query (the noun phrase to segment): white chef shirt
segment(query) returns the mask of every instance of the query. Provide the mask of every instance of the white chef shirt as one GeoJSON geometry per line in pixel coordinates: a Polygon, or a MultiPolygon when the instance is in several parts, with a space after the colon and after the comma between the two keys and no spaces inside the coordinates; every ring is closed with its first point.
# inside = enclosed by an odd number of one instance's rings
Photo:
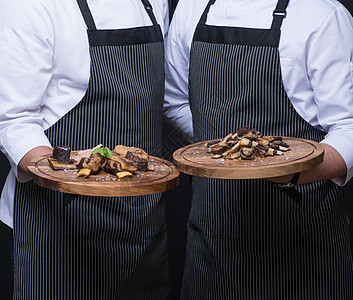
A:
{"type": "MultiPolygon", "coordinates": [[[[346,177],[333,179],[337,184],[344,185],[353,175],[353,19],[349,12],[338,2],[334,0],[298,0],[290,1],[287,10],[287,16],[283,22],[279,48],[283,83],[288,96],[299,115],[313,126],[328,133],[322,142],[332,145],[341,155],[347,166],[348,172],[346,177]]],[[[189,105],[188,90],[189,54],[194,31],[209,0],[190,1],[186,0],[180,0],[173,17],[166,40],[166,92],[164,108],[166,117],[177,127],[181,129],[187,136],[192,137],[192,118],[189,105]]],[[[272,13],[278,0],[218,0],[210,8],[206,24],[220,26],[259,28],[270,28],[272,21],[272,13]]]]}
{"type": "MultiPolygon", "coordinates": [[[[56,122],[79,102],[83,97],[88,86],[90,71],[90,61],[87,28],[77,4],[76,0],[14,0],[8,1],[0,0],[0,69],[0,150],[7,156],[12,168],[4,187],[0,202],[0,219],[9,226],[13,227],[13,210],[14,190],[17,172],[17,165],[26,153],[37,146],[51,146],[43,131],[48,128],[56,122]]],[[[98,29],[119,29],[153,25],[143,5],[141,0],[87,0],[98,29]]],[[[169,25],[168,6],[168,0],[149,0],[153,8],[157,21],[161,26],[162,32],[166,33],[169,25]]]]}

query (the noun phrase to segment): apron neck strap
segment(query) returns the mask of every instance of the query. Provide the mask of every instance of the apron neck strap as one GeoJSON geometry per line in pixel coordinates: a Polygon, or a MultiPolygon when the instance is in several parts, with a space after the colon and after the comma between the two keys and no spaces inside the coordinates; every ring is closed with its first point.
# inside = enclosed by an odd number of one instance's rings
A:
{"type": "Polygon", "coordinates": [[[278,30],[280,30],[283,20],[286,16],[287,14],[286,9],[288,5],[289,0],[279,0],[275,9],[273,12],[273,19],[271,27],[271,29],[278,30]]]}
{"type": "Polygon", "coordinates": [[[152,6],[148,0],[141,0],[141,1],[143,4],[145,8],[145,9],[149,16],[154,26],[157,26],[158,24],[158,23],[153,12],[153,10],[152,6]]]}
{"type": "Polygon", "coordinates": [[[86,0],[77,0],[77,2],[81,11],[81,13],[87,26],[88,30],[96,30],[96,26],[93,17],[89,8],[86,0]]]}
{"type": "Polygon", "coordinates": [[[201,17],[199,23],[199,25],[204,25],[206,23],[207,17],[210,7],[214,4],[216,0],[210,0],[201,17]]]}

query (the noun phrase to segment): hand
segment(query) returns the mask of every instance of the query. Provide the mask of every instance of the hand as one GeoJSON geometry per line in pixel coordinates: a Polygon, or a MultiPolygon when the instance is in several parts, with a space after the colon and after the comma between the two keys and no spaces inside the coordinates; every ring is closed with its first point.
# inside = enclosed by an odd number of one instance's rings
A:
{"type": "Polygon", "coordinates": [[[280,176],[278,177],[266,178],[266,180],[279,184],[284,184],[282,185],[288,184],[293,177],[294,174],[290,174],[288,175],[280,176]]]}
{"type": "MultiPolygon", "coordinates": [[[[325,180],[341,177],[345,176],[347,172],[347,168],[345,162],[339,153],[332,146],[323,143],[321,144],[324,148],[324,155],[323,162],[317,166],[309,170],[301,172],[298,184],[307,183],[325,180]]],[[[293,174],[283,176],[270,178],[265,179],[275,183],[286,184],[293,178],[293,174]]]]}
{"type": "Polygon", "coordinates": [[[18,165],[18,179],[21,183],[22,182],[28,181],[32,179],[32,176],[28,170],[28,166],[30,161],[38,157],[43,156],[51,156],[53,151],[52,148],[45,146],[40,146],[31,150],[23,157],[18,165]]]}

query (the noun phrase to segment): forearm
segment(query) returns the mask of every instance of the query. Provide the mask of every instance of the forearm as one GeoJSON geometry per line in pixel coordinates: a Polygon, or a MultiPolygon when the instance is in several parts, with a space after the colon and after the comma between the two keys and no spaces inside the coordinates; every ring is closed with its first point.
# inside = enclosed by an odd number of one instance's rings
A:
{"type": "MultiPolygon", "coordinates": [[[[332,146],[323,143],[321,144],[324,148],[324,153],[323,162],[317,166],[309,170],[301,172],[298,183],[299,184],[314,182],[345,176],[347,169],[345,162],[339,153],[332,146]]],[[[293,174],[284,176],[267,179],[273,182],[278,183],[285,184],[289,182],[293,176],[293,174]]]]}
{"type": "Polygon", "coordinates": [[[21,181],[27,181],[31,179],[32,179],[32,177],[28,170],[28,166],[30,162],[31,161],[37,157],[51,155],[52,153],[52,149],[51,147],[43,146],[39,146],[29,151],[21,160],[18,165],[18,179],[21,181]]]}

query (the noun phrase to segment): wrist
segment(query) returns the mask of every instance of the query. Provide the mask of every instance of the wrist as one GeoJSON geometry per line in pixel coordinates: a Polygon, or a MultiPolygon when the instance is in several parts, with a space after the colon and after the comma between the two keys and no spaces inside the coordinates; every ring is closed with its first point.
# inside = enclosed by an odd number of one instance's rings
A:
{"type": "Polygon", "coordinates": [[[285,184],[280,184],[278,185],[282,188],[291,188],[297,185],[299,180],[300,174],[300,172],[296,172],[298,173],[294,173],[290,180],[285,184]]]}
{"type": "Polygon", "coordinates": [[[30,162],[34,159],[41,156],[48,156],[52,154],[52,148],[45,146],[39,146],[35,148],[34,148],[27,153],[21,160],[18,165],[18,171],[19,175],[21,173],[27,174],[27,176],[30,175],[30,174],[27,168],[30,162]]]}

